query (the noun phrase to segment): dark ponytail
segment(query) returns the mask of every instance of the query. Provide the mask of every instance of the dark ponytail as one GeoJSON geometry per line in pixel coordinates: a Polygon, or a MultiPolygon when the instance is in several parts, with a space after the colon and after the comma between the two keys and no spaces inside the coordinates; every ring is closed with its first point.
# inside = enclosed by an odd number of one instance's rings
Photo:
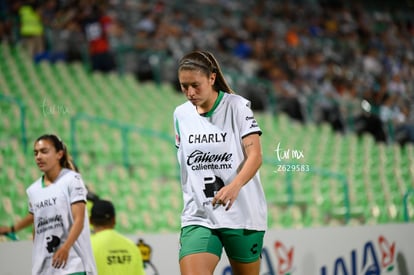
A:
{"type": "Polygon", "coordinates": [[[77,168],[73,162],[71,155],[68,153],[67,148],[66,146],[58,136],[53,134],[45,134],[36,139],[35,143],[41,140],[48,140],[52,142],[57,152],[62,151],[63,151],[63,155],[59,162],[60,162],[61,167],[69,169],[78,172],[77,168]]]}

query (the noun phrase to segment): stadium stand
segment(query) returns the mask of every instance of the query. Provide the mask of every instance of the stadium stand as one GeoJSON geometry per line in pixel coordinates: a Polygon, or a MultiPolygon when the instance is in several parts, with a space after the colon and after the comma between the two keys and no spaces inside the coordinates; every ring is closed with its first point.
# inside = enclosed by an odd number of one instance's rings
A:
{"type": "MultiPolygon", "coordinates": [[[[132,74],[119,75],[115,73],[105,74],[88,71],[82,63],[33,63],[19,47],[11,47],[4,43],[0,45],[0,107],[1,113],[0,136],[0,220],[4,223],[11,223],[26,213],[27,207],[25,188],[40,175],[34,163],[31,149],[33,140],[45,132],[58,133],[68,145],[88,187],[102,198],[111,198],[119,212],[119,230],[124,233],[149,232],[177,232],[179,228],[179,218],[182,205],[175,153],[172,124],[172,113],[175,107],[186,99],[169,84],[157,84],[153,82],[138,82],[132,74]]],[[[328,124],[298,123],[282,113],[257,112],[257,119],[263,130],[262,136],[264,161],[261,171],[262,180],[269,206],[269,226],[273,228],[288,228],[402,222],[414,220],[414,147],[411,143],[403,147],[395,144],[376,143],[372,135],[338,134],[328,124]]],[[[29,229],[18,234],[21,239],[30,238],[31,233],[29,229]]]]}

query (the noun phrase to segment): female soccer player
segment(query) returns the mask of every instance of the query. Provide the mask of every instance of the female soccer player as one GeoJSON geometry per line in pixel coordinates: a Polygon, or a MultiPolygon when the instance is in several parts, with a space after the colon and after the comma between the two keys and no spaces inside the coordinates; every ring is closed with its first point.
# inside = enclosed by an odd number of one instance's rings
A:
{"type": "Polygon", "coordinates": [[[56,135],[43,135],[34,142],[34,154],[36,164],[44,174],[26,189],[29,201],[29,214],[19,222],[9,228],[1,227],[0,233],[15,232],[33,223],[34,229],[33,251],[32,258],[32,274],[97,275],[90,239],[90,232],[86,204],[87,191],[80,175],[77,173],[64,144],[56,135]]]}
{"type": "Polygon", "coordinates": [[[260,273],[260,257],[265,231],[267,227],[267,208],[264,194],[258,172],[262,162],[260,137],[261,131],[255,119],[248,100],[234,93],[225,80],[218,63],[211,53],[204,51],[195,51],[184,56],[179,63],[178,76],[182,91],[189,101],[177,107],[174,113],[174,123],[176,138],[177,155],[180,166],[184,205],[181,220],[180,250],[179,255],[181,275],[195,274],[199,275],[212,274],[220,259],[223,246],[231,264],[233,275],[254,275],[260,273]]]}

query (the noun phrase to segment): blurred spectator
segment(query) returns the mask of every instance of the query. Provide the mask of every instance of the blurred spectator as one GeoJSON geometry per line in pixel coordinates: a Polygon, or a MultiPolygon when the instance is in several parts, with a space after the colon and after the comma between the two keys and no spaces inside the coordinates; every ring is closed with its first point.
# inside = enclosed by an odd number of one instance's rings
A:
{"type": "Polygon", "coordinates": [[[405,96],[406,94],[406,86],[404,82],[403,82],[400,74],[396,72],[395,72],[390,80],[389,79],[388,86],[388,92],[392,94],[395,94],[401,96],[405,96]]]}
{"type": "Polygon", "coordinates": [[[272,81],[276,94],[276,100],[278,103],[278,109],[283,112],[287,114],[291,118],[304,123],[304,118],[301,105],[298,98],[298,92],[295,86],[289,81],[285,72],[279,68],[274,67],[271,72],[271,77],[272,81]]]}
{"type": "Polygon", "coordinates": [[[292,25],[288,30],[286,33],[285,37],[288,47],[290,47],[294,48],[298,47],[300,42],[299,37],[297,30],[297,27],[294,25],[292,25]]]}
{"type": "Polygon", "coordinates": [[[136,25],[136,29],[139,31],[143,31],[152,34],[150,33],[154,33],[156,29],[156,14],[151,12],[152,11],[145,11],[142,19],[140,19],[136,25]]]}
{"type": "Polygon", "coordinates": [[[142,18],[138,22],[135,27],[136,31],[134,44],[133,46],[137,51],[137,56],[134,61],[137,65],[134,72],[138,80],[143,81],[152,80],[154,79],[154,75],[152,66],[150,62],[150,55],[147,51],[153,47],[154,37],[157,30],[157,25],[156,21],[158,20],[156,14],[150,11],[145,11],[142,18]]]}
{"type": "Polygon", "coordinates": [[[395,141],[402,145],[405,145],[406,143],[410,143],[414,144],[414,120],[410,118],[411,112],[410,108],[408,104],[403,104],[401,107],[401,120],[397,122],[395,126],[394,124],[395,130],[395,132],[394,137],[395,141]]]}
{"type": "Polygon", "coordinates": [[[44,26],[42,20],[41,11],[39,3],[35,0],[27,0],[21,5],[19,9],[20,27],[20,33],[23,46],[27,51],[29,55],[33,58],[37,55],[43,53],[44,49],[44,26]]]}
{"type": "Polygon", "coordinates": [[[15,1],[13,5],[10,1],[6,0],[0,0],[0,42],[13,42],[12,36],[13,16],[13,10],[12,5],[16,6],[20,4],[18,1],[15,1]]]}
{"type": "Polygon", "coordinates": [[[399,100],[399,96],[395,94],[391,93],[390,95],[386,95],[384,99],[384,103],[380,106],[380,118],[384,126],[387,130],[389,138],[403,145],[407,143],[414,143],[414,124],[412,120],[410,120],[410,112],[409,103],[399,100]]]}
{"type": "Polygon", "coordinates": [[[233,54],[237,57],[241,59],[247,60],[251,55],[252,53],[252,48],[249,42],[247,33],[246,33],[242,31],[238,34],[236,41],[236,44],[233,49],[233,54]]]}
{"type": "Polygon", "coordinates": [[[92,71],[110,72],[116,69],[115,57],[111,50],[108,35],[108,30],[111,26],[112,20],[106,13],[106,5],[94,5],[96,4],[87,6],[84,10],[81,21],[81,24],[83,28],[88,45],[88,51],[90,59],[92,71]]]}
{"type": "Polygon", "coordinates": [[[342,79],[338,77],[334,77],[333,79],[328,79],[324,81],[324,86],[321,87],[321,94],[322,96],[318,98],[317,102],[317,106],[319,110],[319,122],[325,122],[330,124],[335,131],[344,132],[344,126],[341,119],[340,107],[338,103],[339,102],[343,87],[344,84],[342,79]]]}

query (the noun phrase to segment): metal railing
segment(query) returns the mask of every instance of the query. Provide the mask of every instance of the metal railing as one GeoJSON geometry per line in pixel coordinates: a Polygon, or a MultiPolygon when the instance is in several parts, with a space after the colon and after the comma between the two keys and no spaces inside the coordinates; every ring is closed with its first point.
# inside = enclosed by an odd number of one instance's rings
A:
{"type": "Polygon", "coordinates": [[[108,126],[116,130],[120,131],[121,135],[122,147],[122,163],[125,167],[129,167],[131,163],[129,159],[129,148],[128,137],[129,133],[134,132],[139,133],[146,136],[150,136],[159,139],[172,143],[174,142],[169,135],[167,135],[164,133],[156,131],[146,128],[141,128],[131,125],[108,119],[101,117],[93,116],[83,113],[79,113],[71,117],[70,122],[70,133],[71,149],[73,157],[76,161],[78,159],[79,153],[78,145],[76,139],[77,134],[76,126],[79,121],[86,121],[95,124],[99,124],[108,126]]]}
{"type": "Polygon", "coordinates": [[[22,101],[20,99],[13,97],[8,96],[1,94],[0,95],[0,101],[2,101],[17,105],[19,109],[20,117],[20,123],[21,141],[23,148],[23,152],[26,153],[27,151],[27,138],[25,120],[26,112],[26,108],[22,101]]]}
{"type": "Polygon", "coordinates": [[[405,222],[409,222],[410,221],[409,204],[409,198],[412,196],[414,196],[414,188],[411,188],[404,194],[403,199],[403,206],[404,220],[405,222]]]}
{"type": "MultiPolygon", "coordinates": [[[[344,219],[346,224],[348,224],[350,220],[351,216],[351,210],[348,180],[347,180],[346,176],[340,173],[336,173],[325,169],[309,168],[309,171],[306,171],[306,173],[309,173],[315,176],[318,175],[325,178],[330,178],[338,181],[339,184],[341,184],[343,195],[343,205],[345,210],[343,214],[344,219]]],[[[297,203],[295,197],[296,195],[293,186],[293,177],[296,172],[290,171],[285,171],[285,175],[286,191],[287,199],[286,204],[289,206],[295,205],[297,203]]],[[[268,159],[264,159],[266,163],[276,164],[283,164],[280,162],[268,159]]],[[[282,163],[285,165],[293,166],[296,165],[300,165],[302,164],[290,163],[282,163]]]]}

